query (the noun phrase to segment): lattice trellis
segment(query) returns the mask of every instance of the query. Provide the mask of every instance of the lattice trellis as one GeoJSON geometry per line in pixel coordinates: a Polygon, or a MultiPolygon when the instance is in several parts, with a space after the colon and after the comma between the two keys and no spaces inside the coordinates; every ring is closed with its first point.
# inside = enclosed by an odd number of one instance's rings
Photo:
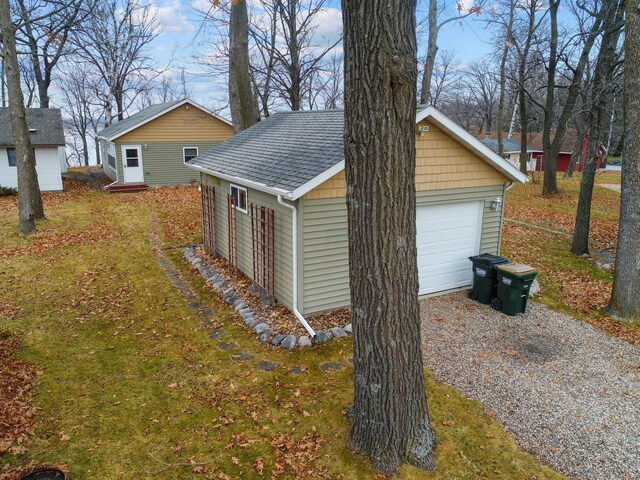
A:
{"type": "Polygon", "coordinates": [[[228,217],[228,248],[229,262],[233,267],[237,268],[238,264],[237,259],[237,251],[236,228],[236,210],[235,197],[229,193],[227,197],[228,217]]]}
{"type": "Polygon", "coordinates": [[[272,303],[275,295],[275,240],[274,217],[274,210],[261,206],[251,204],[252,239],[253,261],[253,272],[254,288],[262,294],[263,301],[266,303],[272,303]]]}
{"type": "Polygon", "coordinates": [[[217,255],[216,244],[215,204],[215,188],[211,186],[203,184],[201,188],[202,192],[203,233],[203,244],[206,251],[213,255],[217,255]]]}

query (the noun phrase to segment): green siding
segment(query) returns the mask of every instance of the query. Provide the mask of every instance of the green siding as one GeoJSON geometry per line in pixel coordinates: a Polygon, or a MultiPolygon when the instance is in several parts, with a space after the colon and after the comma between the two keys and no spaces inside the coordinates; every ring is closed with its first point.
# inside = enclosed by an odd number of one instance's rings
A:
{"type": "MultiPolygon", "coordinates": [[[[305,200],[301,202],[301,247],[300,263],[302,282],[299,301],[303,315],[346,306],[350,303],[348,267],[347,211],[344,197],[335,199],[305,200]]],[[[503,215],[502,211],[490,211],[490,202],[497,197],[504,197],[504,186],[492,186],[447,190],[418,192],[416,199],[417,206],[425,206],[476,201],[485,201],[480,248],[482,253],[498,253],[500,246],[502,219],[503,215]]]]}
{"type": "MultiPolygon", "coordinates": [[[[190,183],[200,179],[198,172],[184,165],[183,158],[183,147],[197,147],[200,155],[219,142],[208,142],[186,141],[184,142],[149,142],[141,144],[142,148],[142,159],[144,174],[144,183],[150,186],[158,186],[190,183]]],[[[122,156],[122,145],[141,145],[134,143],[116,143],[116,163],[118,171],[118,178],[124,183],[122,156]]]]}
{"type": "MultiPolygon", "coordinates": [[[[275,247],[275,296],[278,301],[291,309],[293,301],[292,238],[292,211],[277,203],[277,197],[247,187],[248,205],[252,203],[274,209],[275,247]]],[[[228,219],[227,198],[230,182],[202,174],[203,182],[215,187],[216,209],[215,207],[216,244],[219,255],[228,259],[228,219]]],[[[250,213],[246,214],[236,211],[236,239],[238,266],[241,271],[251,279],[253,275],[253,261],[250,213]]]]}

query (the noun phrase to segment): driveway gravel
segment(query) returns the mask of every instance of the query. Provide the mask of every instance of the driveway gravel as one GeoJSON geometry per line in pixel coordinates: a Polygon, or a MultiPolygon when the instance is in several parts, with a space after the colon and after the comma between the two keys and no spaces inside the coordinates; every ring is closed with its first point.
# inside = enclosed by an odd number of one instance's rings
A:
{"type": "Polygon", "coordinates": [[[640,350],[621,340],[611,337],[572,317],[552,310],[540,304],[530,302],[526,313],[511,318],[466,298],[466,291],[421,300],[423,348],[425,363],[438,380],[453,386],[469,398],[480,401],[511,432],[522,447],[553,468],[575,479],[640,479],[640,350]]]}

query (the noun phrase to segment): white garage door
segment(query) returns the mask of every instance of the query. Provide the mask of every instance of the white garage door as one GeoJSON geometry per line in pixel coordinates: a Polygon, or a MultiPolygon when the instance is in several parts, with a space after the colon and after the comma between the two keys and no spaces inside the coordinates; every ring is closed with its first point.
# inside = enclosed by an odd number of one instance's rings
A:
{"type": "Polygon", "coordinates": [[[454,204],[423,207],[418,207],[416,212],[417,222],[417,241],[419,285],[419,294],[421,295],[448,290],[470,285],[472,276],[471,263],[467,257],[479,254],[482,214],[482,202],[471,202],[454,204]]]}

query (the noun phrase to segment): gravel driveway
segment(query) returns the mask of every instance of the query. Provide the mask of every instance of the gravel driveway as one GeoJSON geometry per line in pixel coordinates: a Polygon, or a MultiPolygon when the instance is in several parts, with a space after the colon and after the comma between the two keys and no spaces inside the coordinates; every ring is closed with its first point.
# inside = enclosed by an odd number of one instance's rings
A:
{"type": "Polygon", "coordinates": [[[509,317],[466,298],[466,291],[421,300],[423,351],[426,364],[438,380],[453,386],[470,398],[480,401],[514,436],[520,445],[551,467],[575,479],[640,479],[640,350],[620,340],[607,336],[585,323],[536,303],[530,303],[526,314],[509,317]]]}

